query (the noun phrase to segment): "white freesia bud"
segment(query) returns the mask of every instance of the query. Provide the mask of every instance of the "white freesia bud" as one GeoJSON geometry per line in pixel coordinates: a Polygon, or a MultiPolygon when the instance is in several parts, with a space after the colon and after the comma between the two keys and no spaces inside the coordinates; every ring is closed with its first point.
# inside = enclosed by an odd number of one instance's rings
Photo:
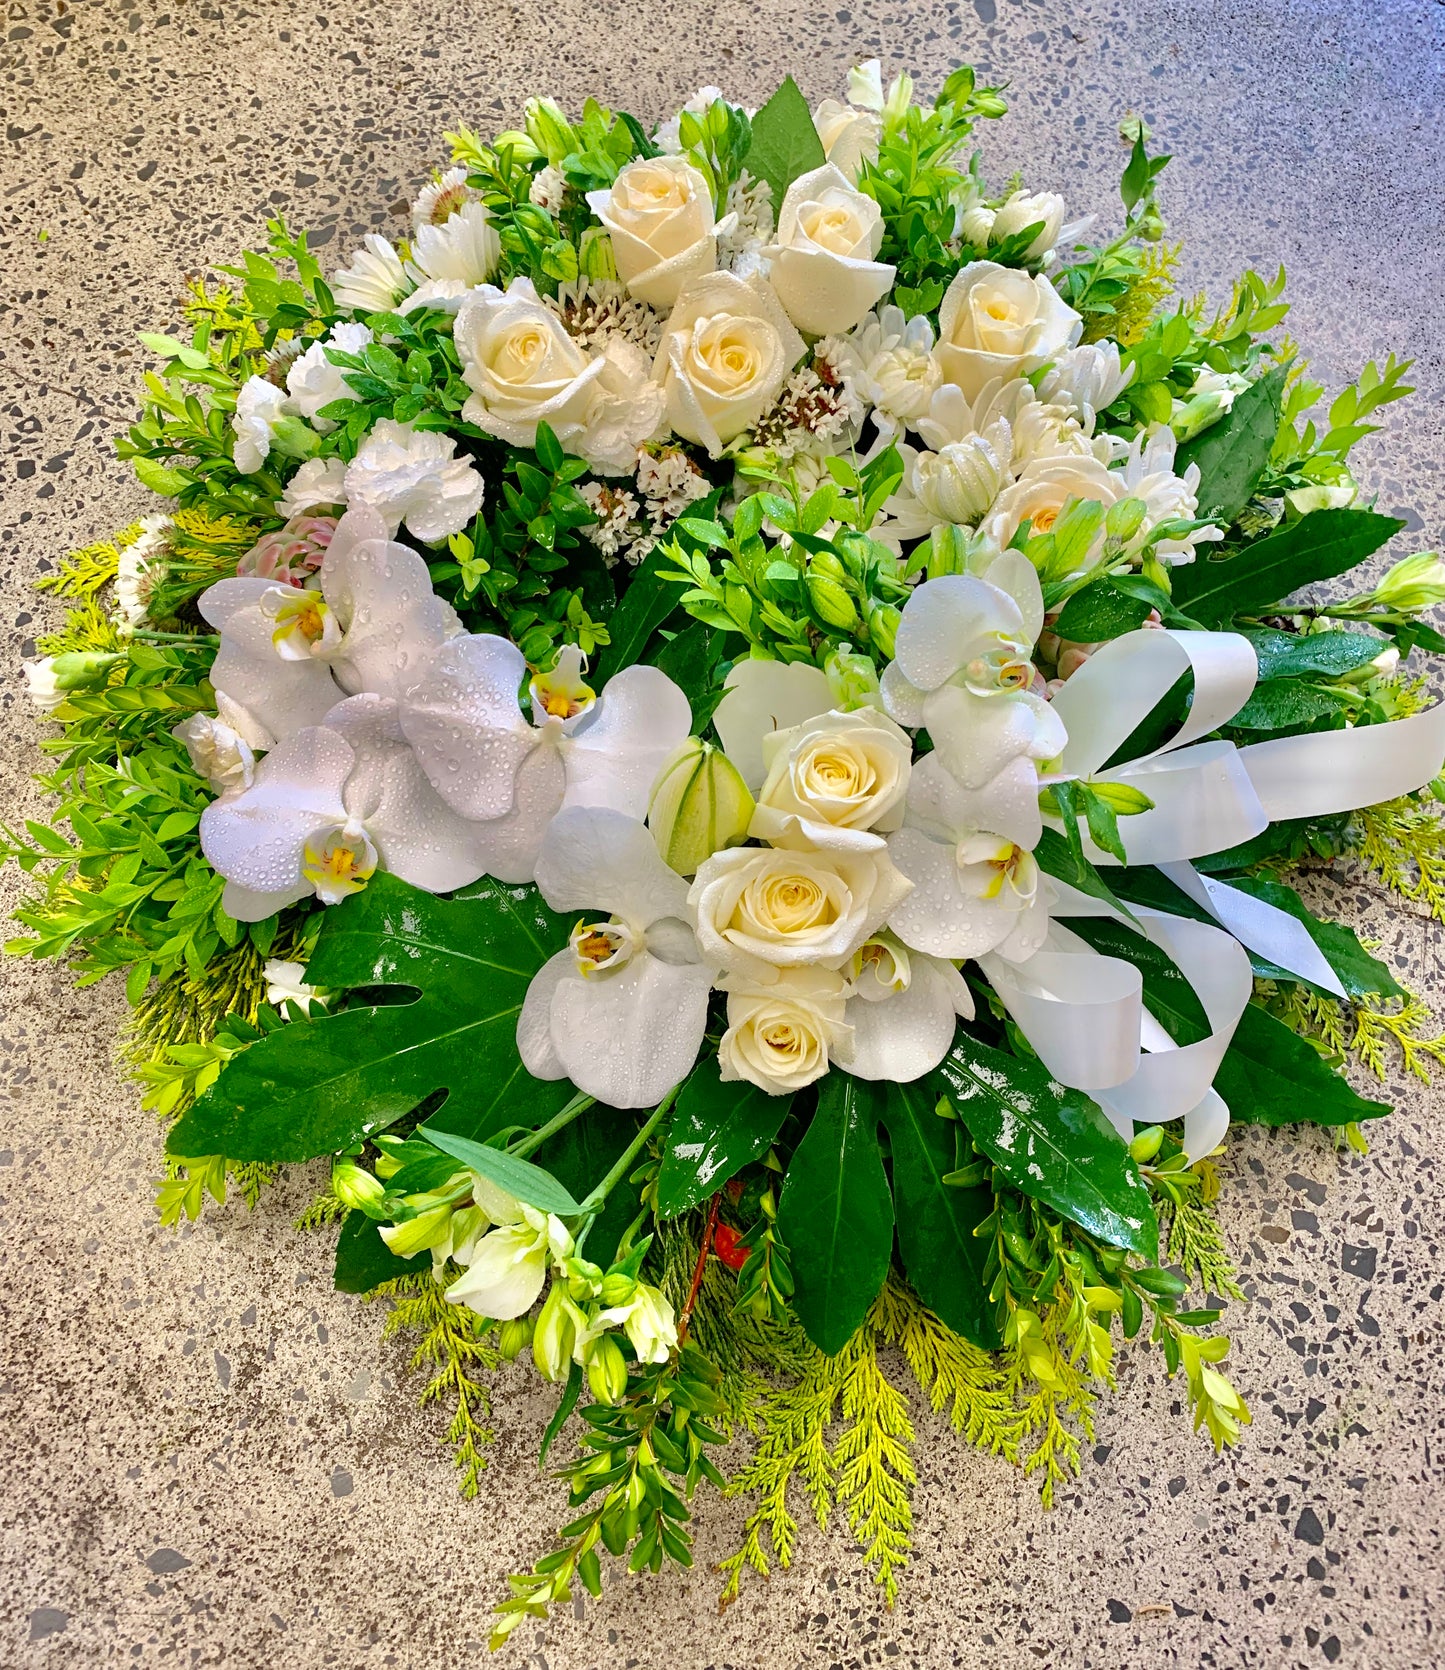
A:
{"type": "Polygon", "coordinates": [[[1445,559],[1433,552],[1422,552],[1410,555],[1393,565],[1372,592],[1373,598],[1382,605],[1393,610],[1413,612],[1445,603],[1445,559]]]}
{"type": "Polygon", "coordinates": [[[694,281],[683,290],[663,330],[653,373],[664,389],[667,420],[676,434],[705,447],[714,458],[720,455],[726,443],[753,425],[776,399],[792,369],[803,356],[805,345],[770,287],[718,271],[694,281]]]}
{"type": "Polygon", "coordinates": [[[441,1204],[427,1209],[400,1223],[380,1226],[379,1232],[382,1239],[392,1253],[401,1258],[410,1258],[420,1252],[450,1247],[452,1234],[451,1225],[454,1209],[450,1204],[441,1204]]]}
{"type": "Polygon", "coordinates": [[[1056,244],[1064,221],[1065,203],[1059,194],[1048,191],[1033,193],[1018,190],[1013,193],[997,211],[992,225],[991,242],[999,243],[1024,231],[1030,226],[1042,223],[1040,231],[1023,252],[1024,260],[1040,261],[1056,244]]]}
{"type": "Polygon", "coordinates": [[[587,1381],[597,1403],[606,1406],[614,1405],[625,1395],[628,1381],[626,1361],[616,1341],[607,1334],[592,1341],[586,1348],[587,1381]]]}
{"type": "Polygon", "coordinates": [[[341,1160],[333,1163],[330,1180],[332,1193],[349,1208],[363,1211],[379,1205],[386,1193],[385,1185],[369,1171],[351,1161],[341,1160]]]}
{"type": "Polygon", "coordinates": [[[739,844],[746,839],[755,801],[737,769],[720,749],[692,735],[686,739],[663,767],[652,792],[647,821],[664,861],[682,876],[691,876],[715,852],[739,844]]]}
{"type": "Polygon", "coordinates": [[[960,386],[966,399],[975,399],[989,379],[1026,376],[1076,343],[1082,330],[1082,318],[1067,305],[1047,279],[979,260],[963,268],[949,286],[941,304],[938,355],[946,380],[960,386]]]}
{"type": "Polygon", "coordinates": [[[896,269],[875,259],[883,240],[884,230],[880,206],[853,186],[839,168],[829,163],[792,181],[779,211],[776,241],[763,252],[770,258],[772,284],[790,319],[800,329],[816,336],[850,330],[891,289],[896,269]]]}
{"type": "Polygon", "coordinates": [[[788,969],[774,981],[764,983],[735,978],[728,982],[728,1027],[718,1047],[720,1075],[724,1082],[745,1081],[772,1095],[788,1094],[818,1080],[828,1069],[830,1052],[846,1047],[850,1034],[845,1018],[848,983],[841,974],[820,969],[788,969]]]}
{"type": "Polygon", "coordinates": [[[638,299],[663,310],[672,307],[686,282],[717,269],[716,220],[710,188],[704,175],[682,156],[665,156],[634,161],[622,169],[610,188],[586,193],[588,205],[610,235],[619,278],[638,299]]]}
{"type": "Polygon", "coordinates": [[[284,1002],[292,1002],[302,1013],[309,1013],[311,1003],[321,1001],[316,987],[305,982],[306,966],[300,962],[271,959],[264,965],[263,976],[267,983],[266,994],[267,1002],[278,1008],[284,1002]]]}

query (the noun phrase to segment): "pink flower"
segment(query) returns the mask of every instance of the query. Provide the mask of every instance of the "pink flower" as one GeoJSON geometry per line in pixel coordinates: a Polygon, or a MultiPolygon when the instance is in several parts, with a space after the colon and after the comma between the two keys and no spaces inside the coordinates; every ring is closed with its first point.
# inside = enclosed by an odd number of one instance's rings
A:
{"type": "Polygon", "coordinates": [[[263,578],[300,588],[320,567],[337,525],[337,517],[304,513],[291,518],[283,527],[267,533],[238,560],[237,575],[263,578]]]}

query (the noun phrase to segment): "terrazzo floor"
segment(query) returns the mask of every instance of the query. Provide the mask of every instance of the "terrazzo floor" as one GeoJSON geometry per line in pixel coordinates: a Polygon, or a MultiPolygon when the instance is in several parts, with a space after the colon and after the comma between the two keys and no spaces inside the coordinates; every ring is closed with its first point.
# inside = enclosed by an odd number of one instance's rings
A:
{"type": "MultiPolygon", "coordinates": [[[[45,564],[148,507],[110,443],[129,420],[143,356],[134,332],[171,326],[185,277],[259,239],[266,217],[282,211],[338,261],[365,229],[394,230],[450,125],[511,126],[527,93],[598,97],[656,117],[708,80],[759,103],[791,66],[811,98],[838,92],[854,58],[909,62],[929,90],[959,58],[1012,85],[1013,116],[986,137],[989,170],[1064,190],[1073,209],[1112,212],[1122,116],[1140,112],[1174,153],[1162,200],[1185,249],[1185,285],[1222,297],[1238,267],[1290,268],[1293,329],[1322,379],[1337,384],[1388,348],[1416,355],[1417,395],[1356,455],[1382,506],[1409,517],[1401,548],[1428,548],[1445,524],[1445,156],[1440,143],[1445,6],[1420,0],[958,1],[905,4],[605,0],[449,5],[432,0],[10,0],[2,52],[6,137],[0,160],[0,667],[2,816],[42,816],[31,717],[16,665],[49,614],[29,584],[45,564]]],[[[156,1228],[149,1205],[159,1137],[111,1062],[125,1008],[118,990],[73,991],[59,968],[10,960],[0,971],[0,1665],[440,1666],[480,1664],[499,1575],[535,1559],[564,1508],[533,1459],[548,1405],[521,1373],[500,1383],[495,1460],[481,1501],[461,1503],[434,1413],[418,1413],[402,1347],[380,1341],[381,1310],[330,1290],[328,1247],[288,1230],[316,1178],[294,1173],[249,1213],[235,1205],[176,1235],[156,1228]]],[[[1033,1487],[921,1410],[915,1561],[892,1612],[857,1565],[845,1526],[802,1532],[798,1562],[718,1617],[713,1564],[738,1536],[738,1508],[709,1503],[690,1579],[610,1579],[602,1600],[518,1633],[499,1661],[548,1669],[916,1665],[1025,1670],[1332,1665],[1407,1670],[1443,1663],[1434,1615],[1445,1598],[1442,1096],[1410,1081],[1366,1158],[1337,1155],[1324,1135],[1242,1133],[1231,1142],[1225,1222],[1253,1302],[1233,1314],[1234,1374],[1257,1416],[1237,1451],[1220,1459],[1188,1431],[1178,1393],[1147,1363],[1126,1358],[1082,1479],[1046,1514],[1033,1487]]],[[[1445,1012],[1439,928],[1346,877],[1317,884],[1317,903],[1360,924],[1445,1012]]]]}

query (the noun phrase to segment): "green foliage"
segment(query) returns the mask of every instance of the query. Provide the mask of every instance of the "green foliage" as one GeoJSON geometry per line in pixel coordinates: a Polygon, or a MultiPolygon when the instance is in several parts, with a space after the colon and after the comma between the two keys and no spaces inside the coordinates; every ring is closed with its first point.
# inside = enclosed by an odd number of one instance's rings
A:
{"type": "Polygon", "coordinates": [[[746,154],[748,170],[756,178],[769,186],[775,207],[782,204],[788,185],[801,175],[823,166],[826,159],[807,102],[789,75],[774,94],[757,112],[751,122],[751,142],[746,154]]]}
{"type": "Polygon", "coordinates": [[[657,1216],[668,1219],[703,1203],[747,1165],[765,1154],[790,1111],[791,1096],[773,1096],[747,1085],[721,1082],[716,1056],[708,1055],[696,1066],[675,1102],[656,1187],[657,1216]]]}
{"type": "Polygon", "coordinates": [[[1278,1126],[1304,1122],[1338,1126],[1383,1117],[1392,1111],[1388,1104],[1363,1099],[1337,1070],[1338,1058],[1330,1059],[1254,1001],[1246,1006],[1215,1080],[1215,1087],[1229,1105],[1235,1121],[1278,1126]]]}
{"type": "Polygon", "coordinates": [[[531,1079],[516,1056],[515,1029],[526,988],[539,966],[565,942],[565,924],[542,904],[535,891],[484,879],[444,900],[380,873],[362,891],[326,913],[309,968],[312,980],[330,989],[387,988],[368,1002],[365,993],[339,1012],[297,1020],[239,1055],[170,1133],[172,1152],[223,1152],[234,1158],[286,1161],[339,1151],[393,1123],[438,1091],[448,1090],[452,1101],[440,1121],[445,1129],[479,1140],[505,1125],[539,1122],[562,1106],[571,1087],[531,1079]]]}
{"type": "Polygon", "coordinates": [[[1278,365],[1237,395],[1225,417],[1176,451],[1176,471],[1182,475],[1192,463],[1200,469],[1197,515],[1225,527],[1233,522],[1251,498],[1269,463],[1280,421],[1280,409],[1287,370],[1278,365]]]}

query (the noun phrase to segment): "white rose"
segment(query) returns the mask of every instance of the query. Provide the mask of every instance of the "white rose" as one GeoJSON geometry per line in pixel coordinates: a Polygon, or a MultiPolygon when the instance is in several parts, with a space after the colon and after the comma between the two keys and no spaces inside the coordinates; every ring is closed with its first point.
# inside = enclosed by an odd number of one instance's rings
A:
{"type": "Polygon", "coordinates": [[[463,410],[463,418],[514,446],[534,447],[538,422],[547,421],[565,447],[582,431],[594,396],[593,382],[604,373],[603,360],[589,358],[567,333],[559,318],[540,301],[529,279],[515,279],[506,292],[485,284],[466,297],[456,317],[455,338],[464,379],[473,392],[463,410]]]}
{"type": "Polygon", "coordinates": [[[697,939],[703,960],[770,982],[780,968],[807,965],[838,968],[880,927],[911,886],[895,869],[885,851],[732,849],[715,854],[701,866],[687,896],[695,915],[697,939]]]}
{"type": "Polygon", "coordinates": [[[822,102],[813,113],[813,121],[827,161],[842,171],[850,181],[856,181],[863,163],[877,160],[882,132],[882,120],[876,112],[829,98],[822,102]]]}
{"type": "Polygon", "coordinates": [[[364,324],[344,323],[334,328],[324,341],[315,341],[289,367],[286,382],[293,406],[322,434],[328,433],[336,427],[332,420],[319,418],[318,414],[323,407],[339,400],[356,401],[357,395],[345,378],[345,370],[332,364],[327,357],[327,349],[335,349],[355,356],[373,341],[372,332],[364,324]]]}
{"type": "Polygon", "coordinates": [[[870,831],[895,829],[900,822],[910,774],[912,748],[907,734],[884,714],[868,709],[851,712],[829,712],[763,738],[762,749],[767,771],[748,832],[756,838],[795,846],[808,844],[865,850],[882,845],[881,836],[870,831]]]}
{"type": "Polygon", "coordinates": [[[706,447],[713,458],[720,455],[726,443],[750,427],[773,404],[790,372],[804,354],[805,344],[766,283],[753,283],[720,271],[694,281],[682,292],[661,336],[653,374],[664,390],[668,423],[678,436],[706,447]]]}
{"type": "Polygon", "coordinates": [[[1108,506],[1127,495],[1119,477],[1090,455],[1047,456],[1029,465],[1015,483],[1002,491],[982,526],[1001,549],[1007,549],[1023,520],[1030,520],[1032,534],[1047,534],[1069,499],[1092,500],[1108,506]]]}
{"type": "Polygon", "coordinates": [[[885,234],[879,204],[855,188],[831,162],[792,181],[779,212],[776,241],[763,252],[770,258],[773,288],[793,324],[814,336],[851,330],[892,287],[896,269],[875,259],[885,234]]]}
{"type": "Polygon", "coordinates": [[[1050,361],[1077,342],[1082,329],[1082,318],[1068,307],[1047,279],[979,260],[962,268],[946,291],[941,305],[938,356],[945,378],[960,387],[968,400],[975,399],[989,379],[1020,377],[1050,361]]]}
{"type": "Polygon", "coordinates": [[[680,155],[633,161],[621,170],[610,189],[586,193],[588,205],[610,235],[618,274],[634,297],[663,310],[672,307],[685,283],[717,269],[717,247],[715,217],[710,187],[700,171],[680,155]]]}
{"type": "Polygon", "coordinates": [[[1031,194],[1023,190],[1016,190],[995,213],[991,230],[991,242],[998,243],[1025,230],[1030,226],[1042,223],[1041,230],[1022,253],[1025,260],[1040,261],[1056,244],[1063,224],[1065,209],[1064,199],[1058,194],[1048,191],[1031,194]]]}
{"type": "Polygon", "coordinates": [[[852,1032],[845,1022],[847,984],[841,975],[823,969],[789,969],[767,985],[741,980],[730,983],[727,1007],[728,1027],[719,1044],[720,1077],[725,1081],[745,1081],[774,1096],[795,1091],[820,1078],[828,1069],[830,1052],[846,1046],[852,1032]]]}
{"type": "Polygon", "coordinates": [[[484,480],[467,458],[455,458],[455,437],[382,418],[367,435],[346,471],[345,484],[348,503],[372,506],[381,513],[390,535],[394,535],[403,521],[414,536],[425,543],[436,543],[461,530],[476,516],[484,496],[484,480]]]}

